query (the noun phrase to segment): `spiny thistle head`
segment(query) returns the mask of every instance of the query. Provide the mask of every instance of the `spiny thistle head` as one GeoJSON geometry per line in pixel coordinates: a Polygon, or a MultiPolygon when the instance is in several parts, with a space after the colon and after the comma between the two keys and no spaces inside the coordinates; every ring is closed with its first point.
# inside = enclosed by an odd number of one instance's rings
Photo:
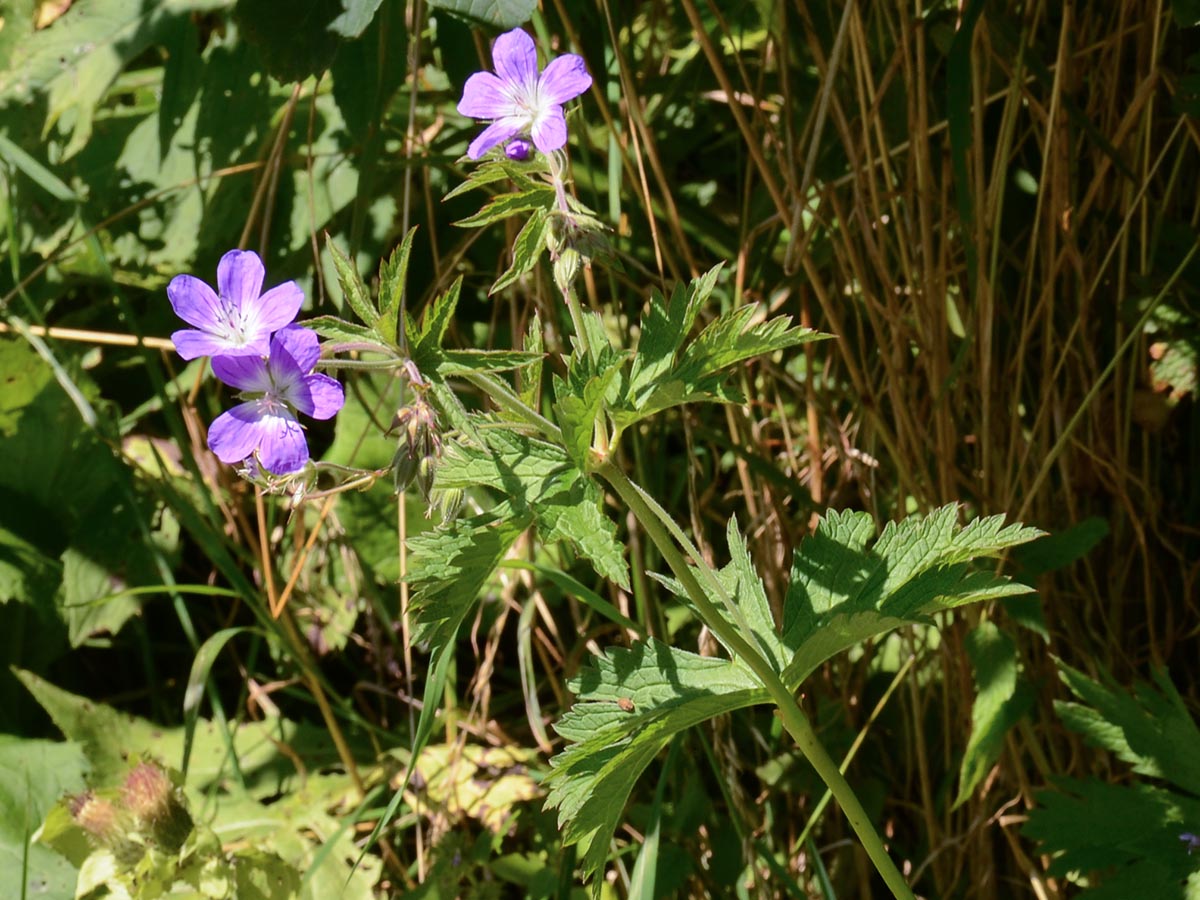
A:
{"type": "Polygon", "coordinates": [[[151,761],[141,761],[128,773],[121,790],[121,802],[151,838],[162,847],[172,852],[179,849],[192,831],[193,822],[168,773],[159,765],[151,761]]]}

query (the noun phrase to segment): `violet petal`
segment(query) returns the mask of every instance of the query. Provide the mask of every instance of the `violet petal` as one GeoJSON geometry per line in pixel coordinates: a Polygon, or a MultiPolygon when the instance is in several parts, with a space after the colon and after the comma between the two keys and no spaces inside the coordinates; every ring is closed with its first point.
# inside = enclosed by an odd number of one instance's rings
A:
{"type": "Polygon", "coordinates": [[[559,149],[567,143],[567,129],[564,114],[561,106],[553,106],[543,111],[533,126],[531,135],[534,144],[541,153],[547,154],[559,149]]]}
{"type": "Polygon", "coordinates": [[[536,46],[530,35],[522,29],[518,28],[502,34],[496,40],[492,49],[493,62],[497,73],[504,81],[519,85],[533,86],[536,82],[538,72],[536,46]]]}
{"type": "Polygon", "coordinates": [[[303,429],[296,419],[287,414],[267,415],[263,420],[262,439],[258,449],[259,459],[265,469],[277,475],[291,474],[302,469],[309,458],[309,452],[303,429]]]}
{"type": "Polygon", "coordinates": [[[339,412],[345,401],[344,390],[335,378],[319,373],[304,376],[300,389],[294,392],[294,404],[298,410],[315,419],[322,420],[331,418],[339,412]]]}
{"type": "Polygon", "coordinates": [[[319,338],[316,332],[298,325],[290,325],[276,332],[271,341],[270,360],[275,363],[282,353],[286,355],[288,365],[281,372],[294,368],[300,376],[311,371],[320,357],[319,338]]]}
{"type": "Polygon", "coordinates": [[[541,74],[538,83],[538,96],[541,101],[560,105],[579,96],[589,89],[592,83],[592,79],[586,68],[583,58],[574,54],[566,54],[552,60],[541,74]]]}
{"type": "Polygon", "coordinates": [[[185,360],[191,360],[202,357],[219,355],[230,356],[260,357],[266,353],[268,344],[265,334],[254,342],[239,346],[232,345],[229,340],[204,331],[192,329],[185,329],[174,332],[171,336],[178,354],[185,360]]]}
{"type": "Polygon", "coordinates": [[[261,356],[231,356],[223,354],[214,356],[211,362],[213,372],[220,381],[240,391],[257,392],[265,392],[271,390],[271,382],[266,363],[261,356]]]}
{"type": "Polygon", "coordinates": [[[477,72],[469,77],[464,87],[462,98],[457,107],[458,113],[472,118],[487,119],[496,119],[515,114],[518,110],[504,81],[491,72],[477,72]]]}
{"type": "Polygon", "coordinates": [[[252,453],[261,443],[264,433],[264,417],[260,401],[251,401],[241,404],[223,413],[215,419],[209,428],[207,441],[210,449],[223,463],[232,464],[242,461],[252,453]]]}
{"type": "Polygon", "coordinates": [[[304,300],[304,293],[296,281],[287,281],[273,287],[261,295],[253,304],[254,310],[253,320],[258,328],[268,334],[273,333],[293,322],[298,314],[304,300]]]}
{"type": "Polygon", "coordinates": [[[174,277],[168,285],[167,294],[173,309],[178,317],[188,324],[207,331],[217,331],[222,325],[220,299],[208,284],[191,275],[183,274],[174,277]]]}
{"type": "Polygon", "coordinates": [[[527,118],[505,117],[493,123],[472,141],[468,148],[468,157],[473,160],[478,160],[490,149],[500,143],[513,137],[523,130],[528,124],[527,118]]]}
{"type": "Polygon", "coordinates": [[[231,250],[222,257],[218,264],[217,276],[218,288],[221,297],[235,308],[240,309],[247,303],[252,303],[259,298],[266,271],[258,254],[251,251],[231,250]]]}

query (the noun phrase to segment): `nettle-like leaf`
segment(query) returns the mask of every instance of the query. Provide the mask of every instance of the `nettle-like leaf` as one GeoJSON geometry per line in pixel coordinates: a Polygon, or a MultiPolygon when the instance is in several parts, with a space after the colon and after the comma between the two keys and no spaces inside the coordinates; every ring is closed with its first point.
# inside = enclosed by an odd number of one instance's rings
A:
{"type": "Polygon", "coordinates": [[[598,344],[593,357],[586,355],[578,345],[570,358],[567,379],[554,378],[556,401],[554,406],[558,423],[562,430],[566,449],[573,462],[583,470],[587,467],[587,454],[592,445],[595,425],[601,412],[616,395],[614,388],[619,382],[627,355],[616,350],[606,340],[598,344]]]}
{"type": "Polygon", "coordinates": [[[473,445],[462,443],[450,447],[438,468],[436,485],[440,489],[465,490],[478,487],[494,488],[503,495],[502,506],[536,525],[540,536],[547,543],[566,539],[590,562],[599,574],[625,588],[629,587],[629,572],[622,545],[617,540],[615,523],[601,510],[602,495],[598,487],[573,464],[563,449],[542,441],[498,429],[478,429],[483,444],[473,445]]]}
{"type": "Polygon", "coordinates": [[[973,602],[1027,593],[1033,589],[986,570],[972,570],[967,564],[974,559],[993,556],[1039,536],[1041,531],[1019,525],[1003,526],[1003,516],[985,517],[960,528],[957,507],[951,504],[927,515],[888,523],[879,538],[868,548],[875,526],[868,512],[830,512],[795,554],[784,613],[783,640],[793,656],[783,675],[786,684],[797,685],[828,658],[866,639],[907,623],[928,621],[931,614],[973,602]]]}
{"type": "Polygon", "coordinates": [[[645,768],[675,734],[714,716],[767,701],[768,695],[746,668],[728,660],[703,657],[651,640],[626,649],[611,649],[596,659],[569,685],[581,698],[554,728],[572,744],[552,760],[547,805],[557,808],[566,844],[579,843],[584,871],[590,875],[600,870],[608,854],[608,846],[632,787],[645,768]]]}
{"type": "Polygon", "coordinates": [[[531,18],[537,7],[537,0],[430,0],[430,7],[437,9],[442,9],[472,21],[501,28],[513,28],[523,24],[531,18]]]}
{"type": "Polygon", "coordinates": [[[1195,835],[1200,832],[1200,801],[1196,796],[1200,781],[1200,730],[1164,671],[1153,673],[1157,688],[1144,683],[1136,684],[1132,696],[1116,686],[1106,672],[1098,682],[1060,663],[1060,676],[1084,703],[1056,702],[1056,708],[1066,725],[1131,765],[1134,772],[1167,781],[1169,787],[1144,783],[1112,784],[1095,779],[1055,779],[1056,790],[1040,792],[1023,834],[1041,842],[1042,851],[1053,856],[1049,874],[1080,873],[1091,876],[1080,897],[1090,900],[1122,900],[1129,897],[1177,898],[1187,900],[1200,896],[1200,857],[1194,854],[1195,835]]]}
{"type": "Polygon", "coordinates": [[[505,557],[513,544],[529,526],[531,519],[526,515],[499,515],[491,513],[467,519],[457,519],[437,529],[409,538],[409,581],[412,586],[412,605],[417,617],[416,639],[440,648],[449,644],[489,578],[505,557]]]}
{"type": "MultiPolygon", "coordinates": [[[[957,506],[948,506],[927,516],[888,524],[876,541],[872,516],[862,512],[831,512],[797,549],[781,627],[775,621],[764,588],[735,522],[729,528],[730,563],[716,574],[720,589],[711,600],[779,673],[792,691],[827,658],[863,640],[905,624],[929,621],[930,614],[969,602],[1027,592],[1030,588],[989,571],[967,569],[971,559],[992,556],[1041,534],[1036,529],[1003,525],[1000,517],[983,518],[963,527],[957,523],[957,506]]],[[[742,660],[705,659],[651,641],[595,659],[573,684],[579,700],[556,728],[571,744],[554,760],[549,803],[558,807],[566,841],[580,843],[586,872],[594,873],[602,866],[614,830],[635,779],[675,733],[713,716],[770,700],[766,691],[742,660]]],[[[659,575],[659,580],[684,597],[677,581],[659,575]]]]}
{"type": "Polygon", "coordinates": [[[730,311],[709,324],[691,342],[685,342],[700,309],[713,290],[720,271],[719,265],[684,288],[676,287],[669,302],[656,292],[652,297],[650,309],[642,323],[642,331],[623,406],[613,414],[615,423],[622,428],[663,410],[686,403],[706,401],[745,402],[738,392],[728,383],[728,369],[738,362],[827,337],[811,329],[794,327],[787,316],[755,322],[761,311],[758,305],[749,305],[730,311]]]}

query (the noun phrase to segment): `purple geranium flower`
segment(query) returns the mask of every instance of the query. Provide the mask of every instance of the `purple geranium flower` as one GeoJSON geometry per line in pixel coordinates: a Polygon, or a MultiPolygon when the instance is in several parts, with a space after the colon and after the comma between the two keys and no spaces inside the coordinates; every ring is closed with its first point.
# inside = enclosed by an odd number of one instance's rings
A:
{"type": "Polygon", "coordinates": [[[195,328],[176,331],[171,335],[177,351],[186,361],[204,356],[257,357],[267,355],[271,334],[294,320],[303,302],[303,292],[294,281],[284,282],[261,294],[265,271],[261,258],[252,251],[231,250],[220,259],[217,274],[218,293],[202,280],[190,275],[178,275],[168,284],[167,295],[177,315],[195,328]]]}
{"type": "Polygon", "coordinates": [[[316,419],[329,419],[340,410],[344,402],[343,388],[336,380],[326,375],[311,373],[320,355],[317,334],[296,324],[282,329],[270,341],[268,358],[219,356],[212,359],[212,370],[221,381],[249,395],[247,401],[219,416],[208,430],[208,446],[222,462],[229,464],[240,462],[257,453],[259,463],[269,472],[279,475],[294,473],[302,469],[310,456],[303,430],[295,415],[297,411],[316,419]]]}
{"type": "Polygon", "coordinates": [[[547,154],[564,146],[568,137],[562,105],[585,92],[593,83],[583,59],[579,55],[567,54],[553,59],[539,75],[536,49],[532,39],[523,29],[515,29],[497,37],[493,49],[493,59],[496,73],[480,72],[473,74],[465,84],[458,111],[467,117],[494,120],[468,147],[468,157],[478,159],[492,147],[517,136],[529,136],[539,151],[547,154]]]}

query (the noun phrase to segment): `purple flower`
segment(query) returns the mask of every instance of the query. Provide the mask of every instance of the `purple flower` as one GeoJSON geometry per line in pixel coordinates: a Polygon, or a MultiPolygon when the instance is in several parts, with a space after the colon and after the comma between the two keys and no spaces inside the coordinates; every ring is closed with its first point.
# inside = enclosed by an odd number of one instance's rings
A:
{"type": "Polygon", "coordinates": [[[473,74],[465,84],[458,111],[467,117],[494,120],[468,147],[468,156],[475,161],[494,146],[517,136],[530,137],[539,151],[547,154],[564,146],[567,139],[567,130],[562,105],[580,95],[591,86],[592,80],[581,57],[570,53],[556,58],[539,75],[536,49],[532,39],[523,29],[515,29],[497,37],[493,48],[493,59],[496,73],[480,72],[473,74]]]}
{"type": "Polygon", "coordinates": [[[343,388],[334,378],[311,372],[320,355],[317,334],[294,324],[278,331],[270,341],[268,357],[250,356],[217,356],[212,359],[212,371],[222,381],[248,395],[247,401],[219,416],[208,430],[208,446],[223,463],[231,464],[243,461],[256,452],[261,466],[273,474],[284,475],[300,471],[310,457],[303,429],[295,415],[297,411],[316,419],[329,419],[340,410],[344,402],[343,388]]]}
{"type": "Polygon", "coordinates": [[[218,293],[200,279],[190,275],[178,275],[168,284],[167,293],[176,315],[195,328],[174,331],[172,339],[180,356],[187,361],[203,356],[254,357],[267,355],[271,334],[294,320],[303,302],[303,293],[295,281],[284,282],[261,294],[265,271],[261,258],[252,251],[231,250],[220,259],[217,274],[218,293]]]}
{"type": "Polygon", "coordinates": [[[522,162],[528,160],[532,152],[532,145],[527,141],[521,138],[514,138],[505,145],[505,154],[510,160],[522,162]]]}

